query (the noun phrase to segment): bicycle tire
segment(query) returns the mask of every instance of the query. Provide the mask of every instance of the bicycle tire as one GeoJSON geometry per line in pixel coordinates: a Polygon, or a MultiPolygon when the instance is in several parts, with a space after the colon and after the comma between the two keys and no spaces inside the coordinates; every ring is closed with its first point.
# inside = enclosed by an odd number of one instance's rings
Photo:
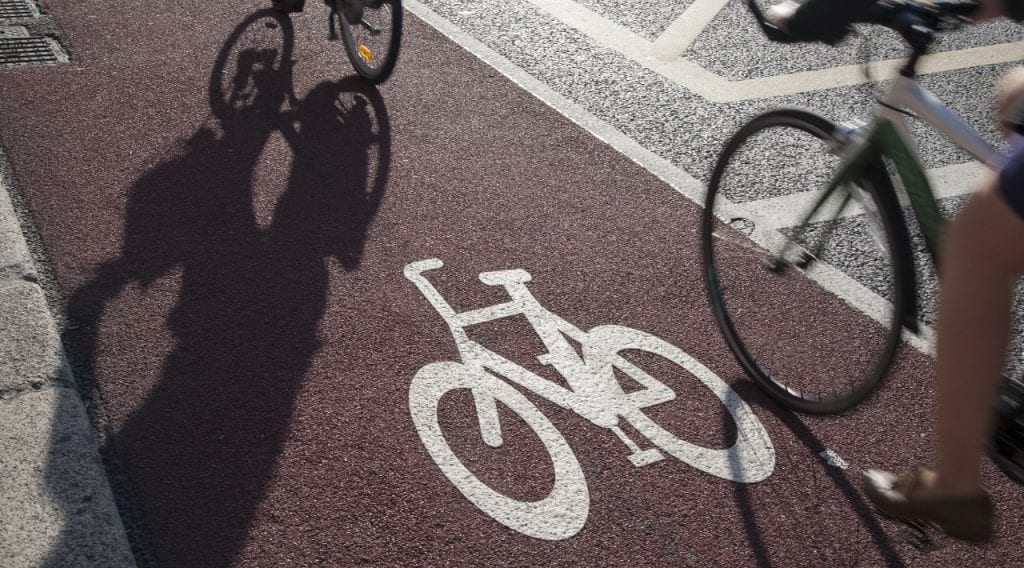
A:
{"type": "Polygon", "coordinates": [[[349,22],[340,6],[344,0],[337,0],[334,4],[341,29],[341,34],[349,60],[359,75],[372,84],[381,84],[391,76],[397,62],[401,42],[403,15],[401,0],[370,0],[364,5],[362,20],[354,24],[349,22]]]}
{"type": "Polygon", "coordinates": [[[913,265],[906,226],[890,180],[880,157],[871,162],[854,184],[837,189],[833,199],[818,209],[823,214],[842,203],[845,209],[801,224],[809,205],[820,196],[841,161],[835,155],[837,130],[834,123],[818,115],[801,110],[781,109],[758,115],[737,131],[720,154],[709,184],[701,230],[706,287],[719,328],[738,363],[762,390],[785,407],[808,413],[825,414],[848,410],[873,393],[887,372],[896,353],[907,309],[908,287],[914,287],[913,265]],[[767,249],[785,242],[794,243],[786,259],[767,249]],[[804,186],[818,189],[793,191],[804,186]],[[791,157],[793,164],[781,163],[791,157]]]}
{"type": "MultiPolygon", "coordinates": [[[[455,362],[437,362],[426,365],[418,371],[409,387],[409,405],[415,428],[430,456],[453,485],[474,505],[500,523],[525,535],[544,540],[560,540],[572,537],[583,528],[589,513],[589,492],[581,466],[564,437],[544,415],[521,393],[505,382],[479,369],[455,362]],[[463,464],[446,439],[438,419],[439,404],[446,394],[459,389],[467,389],[493,404],[500,402],[528,426],[539,438],[552,461],[554,480],[550,493],[538,501],[520,501],[488,486],[463,464]]],[[[499,433],[496,441],[487,441],[488,445],[499,446],[503,443],[499,433]]],[[[486,442],[489,437],[482,427],[481,433],[486,442]]],[[[493,414],[494,421],[497,427],[497,415],[493,414]]]]}
{"type": "MultiPolygon", "coordinates": [[[[728,447],[716,448],[693,443],[682,439],[644,412],[643,408],[658,408],[665,404],[671,404],[671,400],[637,404],[637,398],[645,394],[643,390],[625,396],[631,400],[622,413],[622,418],[641,434],[669,455],[701,471],[728,480],[743,483],[754,483],[766,479],[773,473],[775,464],[775,451],[767,432],[752,410],[725,381],[678,348],[660,338],[632,328],[607,324],[590,330],[584,350],[585,361],[596,363],[603,373],[613,372],[616,368],[637,384],[664,383],[646,371],[653,362],[646,358],[635,362],[623,356],[624,352],[653,355],[682,370],[685,377],[693,379],[706,388],[721,402],[736,428],[736,437],[728,447]]],[[[661,418],[679,413],[677,408],[663,408],[661,418]]],[[[716,428],[716,424],[701,420],[703,427],[716,428]]]]}

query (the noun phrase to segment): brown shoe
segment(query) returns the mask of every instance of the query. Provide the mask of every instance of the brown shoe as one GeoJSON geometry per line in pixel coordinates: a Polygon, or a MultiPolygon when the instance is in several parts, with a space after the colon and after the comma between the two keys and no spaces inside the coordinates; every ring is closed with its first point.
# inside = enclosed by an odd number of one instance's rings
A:
{"type": "Polygon", "coordinates": [[[935,497],[928,495],[923,478],[933,473],[923,467],[915,473],[899,478],[888,472],[869,470],[863,472],[864,492],[880,513],[896,520],[916,524],[932,525],[951,537],[973,543],[987,542],[992,539],[994,509],[990,497],[984,492],[977,495],[964,497],[935,497]]]}

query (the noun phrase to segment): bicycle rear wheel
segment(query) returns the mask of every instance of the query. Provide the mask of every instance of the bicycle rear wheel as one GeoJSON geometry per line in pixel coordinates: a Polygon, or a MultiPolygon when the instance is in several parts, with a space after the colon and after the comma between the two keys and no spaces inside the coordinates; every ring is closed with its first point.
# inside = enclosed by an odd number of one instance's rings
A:
{"type": "Polygon", "coordinates": [[[798,110],[776,110],[755,117],[729,140],[717,163],[709,184],[702,224],[703,254],[707,287],[718,325],[735,357],[755,383],[777,401],[798,411],[829,414],[849,409],[869,395],[886,373],[898,346],[905,309],[905,286],[913,286],[913,270],[906,228],[891,183],[880,160],[864,171],[858,182],[840,187],[808,218],[841,162],[834,154],[836,126],[818,115],[798,110]]]}
{"type": "Polygon", "coordinates": [[[402,13],[401,0],[363,0],[362,16],[357,20],[345,14],[347,10],[345,0],[336,0],[336,5],[344,43],[350,61],[360,76],[373,84],[379,84],[389,78],[397,62],[402,34],[402,13]]]}

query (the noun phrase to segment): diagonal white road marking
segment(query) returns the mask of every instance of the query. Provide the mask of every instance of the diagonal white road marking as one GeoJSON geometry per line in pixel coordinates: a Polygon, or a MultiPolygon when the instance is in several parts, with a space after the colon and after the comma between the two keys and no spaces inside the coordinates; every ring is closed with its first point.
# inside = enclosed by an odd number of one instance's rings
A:
{"type": "MultiPolygon", "coordinates": [[[[562,23],[579,31],[599,45],[618,52],[629,59],[712,102],[723,103],[796,94],[804,92],[868,83],[861,64],[747,80],[731,81],[680,57],[729,0],[697,0],[680,15],[656,41],[652,42],[572,0],[525,0],[562,23]]],[[[1019,61],[1024,42],[1013,42],[933,54],[924,57],[918,67],[919,75],[930,74],[978,66],[1019,61]]],[[[900,58],[869,63],[871,77],[891,77],[897,73],[904,60],[900,58]]]]}

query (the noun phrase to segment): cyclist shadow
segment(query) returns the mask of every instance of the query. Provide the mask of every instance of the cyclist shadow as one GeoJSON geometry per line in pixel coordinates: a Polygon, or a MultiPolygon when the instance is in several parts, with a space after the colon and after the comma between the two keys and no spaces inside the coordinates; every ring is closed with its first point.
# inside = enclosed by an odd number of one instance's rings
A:
{"type": "MultiPolygon", "coordinates": [[[[121,256],[101,265],[93,279],[71,293],[67,307],[69,325],[65,337],[77,374],[89,392],[110,404],[110,436],[102,451],[115,473],[113,481],[139,559],[186,566],[229,566],[235,559],[270,485],[275,465],[290,430],[297,394],[320,347],[319,326],[326,309],[332,258],[347,272],[360,268],[367,235],[386,186],[390,155],[387,113],[378,91],[355,79],[320,83],[299,101],[292,93],[290,47],[243,49],[237,56],[229,103],[211,105],[219,129],[202,125],[175,156],[155,166],[135,182],[129,191],[121,256]],[[269,225],[257,223],[254,174],[261,161],[289,158],[264,155],[273,132],[282,132],[293,153],[286,189],[271,210],[269,225]],[[159,353],[162,345],[174,345],[155,378],[99,375],[98,368],[146,368],[141,361],[126,367],[100,350],[101,341],[153,341],[153,351],[159,353]],[[104,316],[124,322],[152,316],[134,307],[152,290],[165,294],[178,289],[176,302],[163,323],[167,338],[157,331],[137,336],[105,338],[104,316]],[[149,393],[140,401],[139,388],[149,393]],[[293,109],[281,110],[290,99],[293,109]]],[[[286,18],[259,11],[238,27],[245,28],[260,18],[272,18],[291,29],[286,18]]]]}
{"type": "MultiPolygon", "coordinates": [[[[829,480],[840,492],[870,536],[873,543],[877,547],[886,566],[896,567],[905,565],[889,537],[878,521],[876,514],[844,471],[836,467],[827,466],[822,469],[829,480]]],[[[798,414],[771,401],[764,393],[748,380],[744,379],[731,384],[734,391],[753,408],[760,407],[771,413],[789,429],[810,453],[813,460],[820,460],[827,449],[821,441],[803,422],[798,414]]],[[[746,484],[735,484],[735,499],[742,516],[745,531],[758,566],[767,567],[772,565],[769,553],[770,548],[763,538],[756,518],[757,514],[752,504],[751,489],[746,484]]],[[[725,421],[728,427],[731,417],[726,414],[725,421]]]]}

